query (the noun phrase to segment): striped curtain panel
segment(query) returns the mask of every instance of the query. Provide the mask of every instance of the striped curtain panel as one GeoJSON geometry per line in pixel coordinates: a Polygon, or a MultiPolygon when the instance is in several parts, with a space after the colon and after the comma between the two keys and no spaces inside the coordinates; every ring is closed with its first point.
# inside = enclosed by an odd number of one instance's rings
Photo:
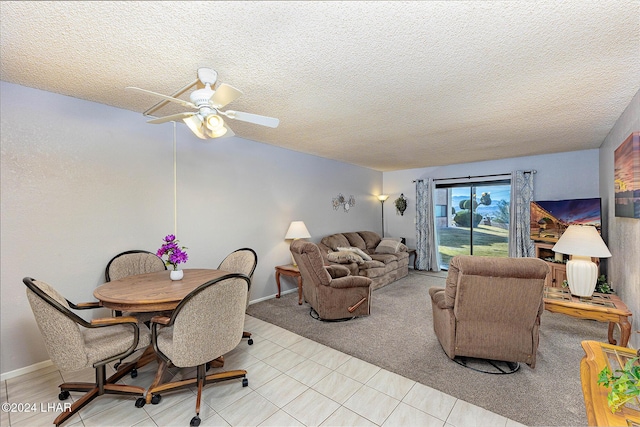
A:
{"type": "Polygon", "coordinates": [[[437,237],[435,231],[435,213],[434,209],[435,183],[431,177],[425,180],[418,180],[416,183],[416,238],[417,242],[416,246],[416,268],[419,270],[425,270],[440,271],[440,267],[437,237]]]}
{"type": "Polygon", "coordinates": [[[534,173],[519,171],[513,171],[511,178],[511,190],[509,238],[509,257],[534,257],[534,243],[530,238],[530,203],[533,199],[534,193],[534,173]]]}

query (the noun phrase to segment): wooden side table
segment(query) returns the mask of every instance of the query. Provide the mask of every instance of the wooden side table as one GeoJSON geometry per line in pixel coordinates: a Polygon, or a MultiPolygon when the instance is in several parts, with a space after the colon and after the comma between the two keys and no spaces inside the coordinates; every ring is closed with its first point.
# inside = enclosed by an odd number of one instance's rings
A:
{"type": "Polygon", "coordinates": [[[631,324],[628,318],[633,314],[616,294],[606,294],[594,293],[592,298],[577,297],[572,295],[568,289],[553,287],[545,287],[543,298],[546,311],[559,313],[577,318],[594,320],[602,322],[609,322],[608,333],[608,339],[610,344],[618,344],[613,337],[615,325],[619,325],[621,333],[619,346],[627,347],[630,336],[631,328],[631,324]]]}
{"type": "Polygon", "coordinates": [[[300,272],[298,267],[292,264],[277,266],[275,268],[275,275],[278,291],[276,298],[280,298],[281,293],[280,274],[292,277],[297,278],[298,286],[298,304],[302,306],[302,280],[300,272]]]}
{"type": "Polygon", "coordinates": [[[607,365],[612,372],[623,367],[626,361],[637,356],[636,350],[594,341],[582,341],[582,346],[586,354],[580,364],[581,383],[589,426],[623,426],[640,425],[640,412],[638,408],[639,402],[637,398],[626,405],[617,413],[612,413],[607,403],[607,396],[609,388],[598,385],[597,382],[600,371],[607,365]]]}
{"type": "Polygon", "coordinates": [[[410,248],[408,249],[409,259],[410,259],[412,255],[414,257],[413,262],[413,269],[416,270],[416,264],[417,258],[416,249],[412,249],[410,248]]]}

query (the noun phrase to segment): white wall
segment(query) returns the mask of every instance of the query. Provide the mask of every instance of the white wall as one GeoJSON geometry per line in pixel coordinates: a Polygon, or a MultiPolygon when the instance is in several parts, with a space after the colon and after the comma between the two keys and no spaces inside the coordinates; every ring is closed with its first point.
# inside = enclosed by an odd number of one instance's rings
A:
{"type": "MultiPolygon", "coordinates": [[[[114,255],[124,250],[136,248],[156,251],[165,235],[174,232],[173,201],[173,124],[149,125],[141,114],[11,84],[0,82],[1,205],[0,314],[1,372],[5,373],[49,359],[26,299],[22,277],[29,276],[48,282],[73,302],[91,301],[93,289],[103,282],[106,263],[114,255]]],[[[184,268],[215,267],[232,250],[246,246],[254,248],[259,258],[251,292],[252,301],[276,294],[274,266],[290,262],[288,247],[283,238],[291,220],[304,220],[315,242],[328,233],[366,229],[380,232],[380,206],[375,196],[382,191],[382,173],[372,170],[278,148],[236,137],[209,141],[198,140],[184,125],[177,125],[178,215],[177,236],[188,249],[190,259],[184,268]],[[355,196],[356,204],[348,213],[334,210],[330,201],[339,193],[355,196]]],[[[295,282],[282,278],[283,291],[295,289],[295,282]]]]}
{"type": "Polygon", "coordinates": [[[515,170],[536,170],[534,181],[534,198],[540,200],[555,200],[559,199],[599,197],[598,149],[554,154],[523,157],[500,160],[480,162],[390,172],[384,173],[384,192],[391,195],[385,205],[385,235],[406,237],[409,247],[415,247],[415,203],[416,197],[414,180],[429,178],[446,178],[509,173],[515,170]],[[397,215],[393,202],[402,192],[408,198],[408,207],[403,216],[397,215]]]}
{"type": "Polygon", "coordinates": [[[607,136],[600,150],[600,189],[604,202],[606,201],[605,217],[603,223],[603,233],[606,237],[612,256],[608,263],[608,274],[614,288],[633,313],[632,333],[630,343],[635,348],[640,348],[640,336],[637,332],[640,328],[640,219],[615,217],[614,164],[614,152],[628,137],[633,131],[640,131],[640,90],[632,100],[607,136]]]}

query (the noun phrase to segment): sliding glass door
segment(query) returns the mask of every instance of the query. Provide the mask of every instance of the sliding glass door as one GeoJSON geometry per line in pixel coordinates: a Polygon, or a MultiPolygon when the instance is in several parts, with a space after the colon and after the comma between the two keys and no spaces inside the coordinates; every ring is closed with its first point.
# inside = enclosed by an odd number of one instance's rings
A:
{"type": "Polygon", "coordinates": [[[436,219],[436,231],[439,243],[438,247],[442,269],[448,269],[450,259],[455,255],[508,256],[509,224],[510,179],[497,181],[448,184],[437,184],[435,213],[436,219]]]}

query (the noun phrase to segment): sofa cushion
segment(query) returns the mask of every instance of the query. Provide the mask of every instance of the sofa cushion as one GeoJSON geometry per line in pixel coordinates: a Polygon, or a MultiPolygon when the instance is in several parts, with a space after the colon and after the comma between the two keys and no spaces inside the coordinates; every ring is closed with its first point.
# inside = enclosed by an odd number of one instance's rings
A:
{"type": "Polygon", "coordinates": [[[349,251],[354,253],[360,256],[363,260],[367,261],[371,261],[372,258],[366,253],[361,249],[356,247],[338,247],[338,251],[349,251]]]}
{"type": "Polygon", "coordinates": [[[381,238],[377,233],[369,231],[361,231],[357,233],[362,237],[365,243],[366,247],[366,248],[370,250],[372,253],[379,243],[381,239],[381,238]]]}
{"type": "Polygon", "coordinates": [[[338,251],[337,247],[348,247],[350,246],[349,242],[345,236],[340,233],[335,234],[324,237],[321,241],[321,243],[327,246],[334,251],[338,251]]]}
{"type": "Polygon", "coordinates": [[[359,256],[359,255],[352,251],[341,251],[335,252],[331,252],[327,254],[328,261],[343,264],[348,264],[354,262],[358,264],[363,264],[364,262],[363,258],[359,256]]]}
{"type": "Polygon", "coordinates": [[[356,232],[349,232],[347,233],[342,233],[347,239],[349,242],[349,246],[358,248],[364,250],[367,248],[366,244],[363,238],[356,232]]]}
{"type": "Polygon", "coordinates": [[[379,254],[375,253],[370,255],[373,260],[379,261],[386,265],[396,261],[399,259],[397,255],[398,254],[379,254]]]}
{"type": "Polygon", "coordinates": [[[399,252],[400,248],[401,242],[395,240],[383,238],[377,246],[374,253],[385,254],[393,254],[399,252]]]}

